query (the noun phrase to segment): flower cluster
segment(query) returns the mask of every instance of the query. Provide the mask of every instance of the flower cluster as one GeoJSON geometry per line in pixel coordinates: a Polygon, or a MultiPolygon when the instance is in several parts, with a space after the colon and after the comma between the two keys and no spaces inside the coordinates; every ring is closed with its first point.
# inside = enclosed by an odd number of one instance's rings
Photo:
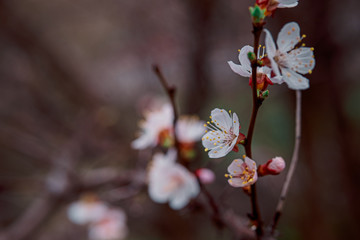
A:
{"type": "Polygon", "coordinates": [[[167,148],[173,147],[175,142],[174,135],[174,131],[175,131],[177,139],[180,145],[182,155],[186,158],[191,158],[194,154],[193,149],[196,142],[200,140],[204,130],[204,122],[200,120],[195,116],[181,116],[178,120],[174,130],[173,124],[174,118],[173,110],[171,104],[165,104],[158,109],[150,111],[145,114],[145,120],[139,123],[142,130],[141,136],[132,142],[132,147],[135,149],[144,149],[150,147],[161,146],[167,148]]]}
{"type": "MultiPolygon", "coordinates": [[[[278,49],[275,44],[270,32],[266,29],[264,30],[266,34],[265,42],[266,48],[266,54],[258,55],[258,57],[264,65],[257,69],[257,86],[258,90],[264,91],[269,84],[275,83],[280,84],[284,82],[287,84],[290,89],[299,90],[303,90],[309,88],[309,80],[300,74],[311,74],[315,66],[315,61],[313,52],[313,48],[301,46],[302,47],[295,47],[301,42],[305,35],[300,36],[300,29],[297,23],[291,22],[283,26],[278,35],[277,42],[278,49]]],[[[253,48],[249,46],[244,46],[240,51],[239,56],[240,66],[230,61],[228,63],[232,70],[239,75],[250,78],[250,82],[252,81],[251,76],[252,71],[250,62],[247,56],[249,52],[253,52],[253,48]]]]}
{"type": "Polygon", "coordinates": [[[88,234],[90,240],[120,240],[125,238],[128,233],[128,229],[126,223],[126,214],[122,209],[118,208],[111,208],[101,201],[100,201],[93,195],[88,194],[78,201],[73,203],[69,206],[67,211],[68,217],[70,221],[76,224],[83,225],[87,225],[89,229],[88,234]]]}

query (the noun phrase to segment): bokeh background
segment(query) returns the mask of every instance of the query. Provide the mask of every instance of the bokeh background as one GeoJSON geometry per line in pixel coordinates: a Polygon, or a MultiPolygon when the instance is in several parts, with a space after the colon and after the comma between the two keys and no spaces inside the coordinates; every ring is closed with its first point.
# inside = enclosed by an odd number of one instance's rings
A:
{"type": "MultiPolygon", "coordinates": [[[[237,61],[237,49],[253,42],[248,7],[255,1],[245,0],[109,0],[105,1],[87,0],[26,0],[20,1],[0,0],[0,232],[18,232],[11,239],[46,239],[59,240],[86,239],[86,228],[72,224],[66,217],[66,206],[87,191],[95,192],[101,199],[126,210],[130,232],[127,239],[233,239],[230,230],[217,230],[204,209],[197,207],[175,212],[166,205],[153,204],[141,182],[145,177],[138,172],[144,171],[152,152],[131,150],[130,143],[135,138],[142,112],[150,102],[160,98],[166,101],[166,95],[151,68],[152,64],[158,64],[169,82],[177,87],[177,101],[181,114],[196,114],[206,120],[214,107],[230,109],[238,114],[245,133],[250,117],[251,95],[247,80],[233,73],[227,64],[228,60],[237,61]],[[42,209],[44,215],[31,213],[32,209],[42,209]],[[85,178],[91,182],[86,186],[80,181],[85,178]],[[114,175],[113,181],[106,178],[114,175]]],[[[357,0],[323,0],[317,1],[301,0],[297,8],[277,10],[274,18],[268,18],[266,26],[275,36],[285,23],[295,21],[299,23],[307,45],[315,48],[316,66],[310,78],[311,88],[303,92],[303,127],[300,160],[279,227],[280,239],[354,239],[359,236],[360,208],[359,176],[360,110],[359,106],[360,26],[359,4],[357,0]]],[[[273,156],[283,156],[289,164],[293,146],[294,128],[295,93],[283,85],[270,86],[270,95],[260,110],[254,137],[254,159],[262,164],[273,156]]],[[[220,160],[209,160],[200,148],[199,159],[191,167],[210,166],[217,174],[217,182],[208,188],[218,202],[245,217],[250,210],[249,199],[241,190],[229,187],[223,176],[230,161],[239,155],[233,153],[220,160]]],[[[266,223],[271,221],[285,174],[260,179],[258,189],[261,209],[266,223]]]]}

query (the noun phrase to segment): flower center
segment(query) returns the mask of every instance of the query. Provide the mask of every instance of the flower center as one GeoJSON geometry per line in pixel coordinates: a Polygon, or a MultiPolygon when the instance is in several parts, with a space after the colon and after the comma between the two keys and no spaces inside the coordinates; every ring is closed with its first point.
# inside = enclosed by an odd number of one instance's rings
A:
{"type": "Polygon", "coordinates": [[[232,179],[233,178],[239,178],[244,181],[241,183],[244,184],[250,183],[254,181],[255,169],[249,169],[249,167],[244,163],[243,162],[241,166],[243,170],[241,173],[237,173],[234,175],[230,175],[232,179]]]}
{"type": "Polygon", "coordinates": [[[275,55],[274,58],[275,62],[281,67],[288,67],[287,60],[287,54],[285,53],[283,53],[278,50],[277,50],[275,55]]]}

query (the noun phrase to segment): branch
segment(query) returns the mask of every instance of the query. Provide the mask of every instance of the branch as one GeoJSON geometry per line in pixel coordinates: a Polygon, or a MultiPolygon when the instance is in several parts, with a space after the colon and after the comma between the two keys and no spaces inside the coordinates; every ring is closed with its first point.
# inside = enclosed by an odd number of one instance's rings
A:
{"type": "Polygon", "coordinates": [[[277,226],[280,217],[282,213],[283,208],[292,178],[293,178],[294,173],[298,160],[299,150],[301,138],[301,91],[297,89],[296,94],[296,118],[295,125],[296,123],[295,130],[295,142],[294,149],[291,161],[291,164],[284,183],[279,200],[277,206],[275,214],[273,219],[273,223],[271,229],[271,234],[273,235],[277,226]]]}
{"type": "MultiPolygon", "coordinates": [[[[263,27],[261,26],[257,26],[253,25],[254,43],[254,47],[255,59],[251,62],[252,72],[252,93],[253,105],[252,112],[245,145],[245,149],[246,155],[250,158],[252,158],[252,153],[251,149],[252,139],[253,134],[258,110],[260,108],[262,101],[258,98],[257,93],[257,71],[258,63],[257,54],[259,45],[259,41],[260,37],[263,27]]],[[[259,240],[263,234],[262,221],[258,204],[256,190],[256,183],[251,185],[251,199],[252,213],[251,218],[256,224],[256,233],[259,240]]]]}
{"type": "Polygon", "coordinates": [[[153,70],[154,72],[157,76],[162,86],[166,92],[171,102],[172,108],[173,108],[174,120],[173,119],[174,136],[175,146],[178,151],[178,156],[180,160],[179,142],[176,133],[176,125],[178,118],[178,112],[177,107],[175,103],[175,99],[176,87],[172,86],[169,86],[167,82],[158,65],[153,65],[153,70]]]}

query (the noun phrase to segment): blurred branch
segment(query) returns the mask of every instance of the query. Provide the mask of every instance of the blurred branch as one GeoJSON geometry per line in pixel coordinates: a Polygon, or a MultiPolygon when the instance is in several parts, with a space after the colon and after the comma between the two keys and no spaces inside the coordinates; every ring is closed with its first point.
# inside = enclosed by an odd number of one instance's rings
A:
{"type": "Polygon", "coordinates": [[[292,179],[294,174],[295,169],[297,165],[300,145],[301,137],[301,91],[297,89],[296,94],[296,109],[295,132],[295,144],[290,166],[281,192],[280,198],[277,205],[276,210],[271,228],[271,234],[273,235],[276,229],[278,222],[283,210],[283,208],[289,188],[292,179]]]}

